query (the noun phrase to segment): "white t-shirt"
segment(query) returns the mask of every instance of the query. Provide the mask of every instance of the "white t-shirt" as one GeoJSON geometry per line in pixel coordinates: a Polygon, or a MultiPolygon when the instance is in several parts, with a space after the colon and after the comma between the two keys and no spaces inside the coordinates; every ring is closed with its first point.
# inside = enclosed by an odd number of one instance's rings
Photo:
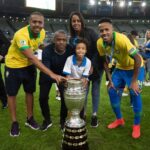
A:
{"type": "Polygon", "coordinates": [[[76,55],[72,55],[68,57],[65,64],[63,71],[63,72],[65,75],[69,75],[74,78],[88,77],[89,76],[89,72],[91,67],[91,61],[86,57],[84,57],[80,66],[78,66],[77,62],[76,55]]]}

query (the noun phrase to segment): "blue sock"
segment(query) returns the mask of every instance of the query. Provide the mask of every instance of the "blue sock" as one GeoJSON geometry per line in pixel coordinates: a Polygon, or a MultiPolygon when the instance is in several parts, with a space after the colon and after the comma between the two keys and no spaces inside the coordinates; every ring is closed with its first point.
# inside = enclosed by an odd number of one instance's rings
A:
{"type": "Polygon", "coordinates": [[[130,93],[132,98],[133,104],[134,118],[134,124],[136,125],[140,124],[141,119],[142,105],[142,101],[140,93],[139,95],[137,95],[132,91],[130,91],[130,93]]]}
{"type": "Polygon", "coordinates": [[[110,88],[108,91],[110,99],[111,105],[113,110],[116,115],[117,119],[121,119],[122,117],[121,111],[120,108],[120,103],[122,92],[122,90],[119,91],[118,89],[118,91],[113,88],[110,88]]]}

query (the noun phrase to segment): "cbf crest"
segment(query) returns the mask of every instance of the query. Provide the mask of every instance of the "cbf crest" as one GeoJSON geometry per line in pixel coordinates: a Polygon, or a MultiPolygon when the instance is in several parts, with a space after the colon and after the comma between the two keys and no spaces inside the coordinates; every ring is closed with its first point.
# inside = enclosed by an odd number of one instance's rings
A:
{"type": "Polygon", "coordinates": [[[25,40],[20,40],[20,44],[21,46],[25,46],[27,44],[25,40]]]}

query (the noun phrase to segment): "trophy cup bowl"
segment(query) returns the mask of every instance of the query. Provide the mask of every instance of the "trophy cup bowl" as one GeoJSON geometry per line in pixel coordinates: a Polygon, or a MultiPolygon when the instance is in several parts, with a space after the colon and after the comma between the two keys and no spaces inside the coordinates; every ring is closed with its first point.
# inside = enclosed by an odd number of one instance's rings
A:
{"type": "Polygon", "coordinates": [[[66,89],[64,94],[65,102],[67,108],[71,115],[66,121],[66,126],[72,128],[79,128],[85,126],[85,122],[84,120],[80,118],[80,113],[84,106],[85,101],[86,91],[82,84],[82,81],[79,79],[71,79],[67,81],[67,89],[66,89]]]}

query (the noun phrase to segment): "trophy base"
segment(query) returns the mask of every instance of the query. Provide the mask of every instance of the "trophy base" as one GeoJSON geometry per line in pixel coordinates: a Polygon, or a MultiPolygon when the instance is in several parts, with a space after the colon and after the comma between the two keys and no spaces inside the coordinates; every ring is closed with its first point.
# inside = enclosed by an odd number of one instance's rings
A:
{"type": "Polygon", "coordinates": [[[89,150],[88,144],[87,142],[84,146],[78,147],[73,147],[65,145],[62,145],[62,150],[89,150]]]}
{"type": "Polygon", "coordinates": [[[68,127],[65,125],[63,136],[62,145],[62,150],[89,150],[88,144],[87,141],[87,131],[85,126],[84,126],[80,128],[74,128],[68,127]]]}

